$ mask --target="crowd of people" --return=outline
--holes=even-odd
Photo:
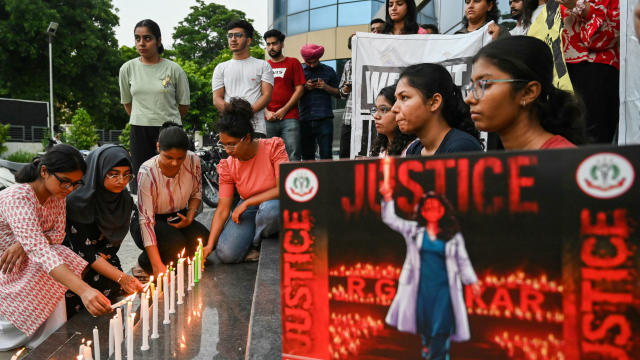
[[[253,58],[249,52],[255,32],[251,24],[241,19],[227,24],[228,44],[234,58],[216,66],[212,79],[213,103],[221,115],[216,124],[220,144],[230,156],[219,163],[220,199],[209,229],[195,219],[201,201],[202,187],[200,160],[190,149],[190,140],[180,124],[189,107],[189,86],[185,72],[177,64],[161,56],[164,50],[159,25],[149,19],[138,22],[134,29],[136,48],[140,56],[125,63],[120,70],[121,101],[131,120],[130,151],[116,145],[104,145],[92,151],[86,159],[72,146],[58,143],[22,169],[15,178],[18,183],[0,193],[0,351],[23,346],[36,347],[68,317],[84,308],[95,317],[111,311],[110,303],[123,294],[142,290],[141,278],[162,273],[184,248],[190,257],[201,239],[205,255],[215,264],[256,260],[261,239],[278,233],[280,163],[301,160],[332,159],[333,125],[332,98],[347,99],[341,132],[340,157],[349,157],[352,110],[352,62],[347,62],[340,79],[332,67],[321,63],[324,47],[308,43],[299,50],[305,64],[283,54],[285,34],[273,28],[264,34],[269,61]],[[382,88],[371,111],[378,135],[371,145],[370,156],[427,156],[450,153],[481,151],[489,147],[479,135],[483,130],[498,138],[501,147],[508,150],[566,148],[590,142],[612,143],[618,122],[619,0],[557,0],[562,6],[564,53],[575,94],[554,86],[554,57],[547,43],[525,34],[545,8],[545,0],[509,0],[516,26],[510,33],[500,24],[496,0],[465,0],[465,14],[459,34],[476,31],[486,25],[494,40],[475,54],[470,84],[458,87],[442,65],[425,63],[405,67],[395,85]],[[437,27],[417,24],[414,0],[386,0],[386,19],[372,19],[371,32],[391,35],[439,33]],[[128,232],[141,250],[136,277],[124,273],[116,253]],[[451,326],[438,333],[423,334],[423,339],[440,339],[443,357],[447,352]],[[636,29],[640,32],[640,6],[636,11]],[[389,189],[383,190],[385,203],[392,197]],[[137,205],[130,193],[137,193]],[[420,328],[433,329],[428,323]]]

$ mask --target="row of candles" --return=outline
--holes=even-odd
[[[185,294],[185,261],[187,265],[187,290],[191,291],[200,280],[204,269],[203,249],[202,240],[198,239],[198,246],[193,258],[184,258],[185,249],[178,255],[177,266],[177,274],[172,262],[165,273],[161,273],[154,284],[154,276],[151,276],[141,295],[142,341],[141,350],[145,351],[150,349],[149,336],[153,339],[159,338],[159,295],[163,293],[164,312],[163,325],[171,324],[170,315],[175,313],[176,305],[183,305]],[[129,360],[133,359],[134,350],[133,343],[133,330],[136,314],[132,312],[132,307],[138,294],[135,293],[110,307],[116,310],[116,314],[109,322],[109,356],[115,354],[115,360],[122,360],[122,343],[125,342],[126,353]],[[78,360],[93,360],[91,342],[83,339],[79,349]],[[93,331],[93,351],[96,360],[100,360],[99,333],[97,326]],[[152,308],[150,309],[149,300],[152,299]],[[122,315],[122,306],[127,310]]]

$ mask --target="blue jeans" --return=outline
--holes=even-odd
[[[280,230],[279,217],[279,200],[274,199],[266,201],[257,206],[251,206],[241,215],[239,224],[232,221],[230,215],[219,238],[215,249],[208,258],[217,264],[224,263],[237,263],[242,262],[249,249],[250,245],[259,246],[261,238],[275,235]],[[243,201],[241,200],[238,205]]]
[[[266,121],[267,138],[276,137],[281,137],[284,141],[287,153],[290,161],[298,161],[302,159],[301,152],[300,129],[299,120],[291,118],[289,119],[284,119],[277,121]]]
[[[333,124],[333,118],[326,118],[317,120],[305,121],[300,121],[302,150],[302,160],[315,160],[315,156],[316,144],[318,144],[320,159],[332,159]]]

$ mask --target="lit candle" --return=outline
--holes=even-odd
[[[170,265],[170,308],[169,313],[171,314],[175,313],[175,303],[176,287],[175,270],[172,265],[172,262]]]
[[[122,319],[120,314],[117,314],[116,317],[114,332],[114,346],[115,360],[122,360],[121,350],[122,336],[122,322],[121,324]]]
[[[188,289],[189,291],[192,290],[193,286],[193,263],[190,258],[187,258],[188,264]]]
[[[158,327],[158,303],[159,299],[158,295],[158,291],[152,291],[153,297],[153,317],[152,332],[151,337],[152,339],[159,338]],[[152,288],[153,290],[153,286],[152,284]]]
[[[24,347],[21,349],[12,356],[10,360],[18,360],[18,359],[23,352],[24,352],[25,348]]]
[[[202,272],[204,269],[204,264],[205,260],[203,257],[203,249],[202,238],[198,238],[199,245],[198,246],[199,259],[200,263],[200,267],[199,278],[203,277],[202,276]]]
[[[163,292],[163,288],[162,286],[163,284],[161,278],[164,274],[165,273],[160,273],[158,276],[158,278],[157,291],[161,293]]]
[[[134,312],[127,320],[127,359],[129,360],[133,360],[133,328],[134,320],[136,315]]]
[[[91,340],[87,341],[86,345],[84,345],[82,355],[84,360],[93,360],[92,355],[91,344]]]
[[[96,360],[100,360],[100,349],[99,338],[99,334],[97,326],[93,328],[93,338],[94,348],[95,358]]]
[[[170,298],[169,300],[168,278],[167,274],[164,274],[163,279],[163,288],[165,289],[164,294],[164,319],[163,324],[168,325],[166,324],[170,324],[169,313],[169,304]]]
[[[78,354],[78,356],[82,356],[84,355],[84,351],[85,345],[84,346],[85,340],[84,338],[83,338],[79,347]]]
[[[148,340],[149,332],[149,292],[147,291],[141,298],[141,310],[143,323],[142,338],[142,342],[141,351],[145,351],[149,349],[149,344]]]
[[[199,282],[199,267],[200,269],[199,260],[199,253],[197,250],[194,256],[194,285]]]
[[[115,331],[115,318],[111,318],[113,319],[110,319],[109,328],[109,351],[108,355],[110,358],[114,351]]]
[[[122,343],[123,337],[123,331],[124,329],[123,324],[123,320],[121,308],[117,308],[116,329],[118,333],[119,331],[120,338],[119,338]]]
[[[178,291],[177,289],[178,297],[177,304],[179,305],[183,304],[184,288],[184,260],[185,259],[181,258],[178,261],[177,271],[178,285]]]

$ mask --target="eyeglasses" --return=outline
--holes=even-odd
[[[135,178],[135,175],[133,174],[129,174],[123,175],[116,173],[110,173],[112,174],[107,174],[105,177],[108,179],[113,181],[117,181],[121,179],[125,181],[125,182],[129,182]]]
[[[472,92],[474,99],[479,100],[484,97],[486,85],[489,83],[503,83],[524,82],[528,82],[528,80],[520,79],[480,79],[482,80],[471,81],[469,84],[462,87],[464,99]]]
[[[228,145],[224,144],[220,141],[218,141],[217,146],[220,149],[229,150],[233,151],[238,145],[238,144],[246,139],[246,135],[243,137],[242,137],[238,143],[232,145]]]
[[[84,183],[82,179],[75,182],[72,182],[67,179],[63,179],[58,176],[55,172],[50,172],[58,181],[60,183],[59,186],[64,189],[74,189],[83,185],[84,185]]]
[[[384,106],[376,107],[375,106],[370,109],[371,116],[379,112],[383,115],[384,115],[392,110],[391,109],[393,108]]]
[[[244,33],[242,32],[237,32],[235,33],[227,33],[227,38],[229,39],[236,38],[240,38],[244,37]]]

